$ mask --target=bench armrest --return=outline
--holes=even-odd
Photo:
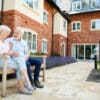
[[[5,55],[0,55],[0,59],[2,60],[3,64],[2,69],[4,74],[5,73],[6,75],[7,67],[7,56]]]

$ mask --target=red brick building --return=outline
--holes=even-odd
[[[70,17],[71,21],[69,25],[68,34],[69,34],[68,37],[68,52],[69,56],[72,56],[76,58],[77,59],[91,59],[92,56],[96,54],[99,60],[100,58],[100,0],[86,0],[88,1],[82,0],[74,0],[70,3],[72,4],[71,8],[72,6],[70,13]]]
[[[2,9],[0,10],[4,12],[1,13],[2,24],[5,24],[12,28],[12,34],[13,36],[14,28],[17,27],[17,26],[22,28],[24,33],[23,38],[23,39],[27,41],[28,46],[30,50],[30,51],[35,52],[43,52],[48,54],[49,55],[50,55],[54,52],[52,51],[56,51],[61,54],[61,47],[56,47],[56,43],[55,41],[59,42],[61,44],[60,42],[62,41],[65,41],[66,43],[65,37],[64,40],[62,40],[63,38],[59,41],[55,38],[57,37],[52,34],[56,32],[52,30],[55,28],[53,27],[54,23],[53,23],[55,16],[53,16],[57,13],[61,18],[65,19],[66,22],[67,18],[67,17],[65,13],[61,12],[59,7],[57,6],[55,2],[52,2],[52,0],[30,0],[7,0],[4,2],[3,0],[0,3]],[[63,36],[58,37],[60,36],[58,34],[57,38],[59,38]],[[51,2],[48,2],[49,1]],[[67,33],[66,34],[67,36]]]

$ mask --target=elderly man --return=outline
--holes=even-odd
[[[15,60],[16,58],[16,60],[20,57],[17,57],[18,53],[19,52],[13,51],[11,51],[11,48],[13,48],[11,44],[12,43],[10,43],[7,41],[6,40],[9,35],[11,31],[11,30],[8,26],[4,25],[0,25],[0,55],[7,55],[7,59],[8,61],[7,67],[13,68],[15,69],[17,73],[18,85],[18,89],[19,93],[30,95],[33,93],[34,88],[32,87],[28,77],[27,72],[25,61],[23,58],[24,58],[24,55],[22,59],[22,55],[20,60],[18,64]],[[0,58],[0,68],[1,68],[3,67],[2,58]],[[12,59],[13,58],[15,59]],[[23,63],[20,63],[21,62]]]
[[[16,46],[19,46],[18,47],[18,48],[22,49],[20,48],[25,48],[25,51],[22,51],[23,53],[19,55],[23,55],[24,54],[26,62],[28,75],[30,80],[32,84],[32,85],[36,85],[34,86],[38,88],[43,88],[43,84],[42,86],[39,80],[39,77],[41,65],[41,61],[37,59],[35,59],[31,57],[30,56],[29,52],[28,51],[26,42],[23,40],[22,39],[22,35],[23,31],[22,33],[22,28],[18,27],[15,29],[15,32],[12,38],[8,40],[10,40],[10,42],[14,42],[16,44],[20,44]],[[34,77],[34,81],[32,78],[32,73],[30,67],[31,65],[35,65]],[[18,38],[19,36],[20,40],[21,41],[16,41],[15,37],[16,38],[17,37]],[[17,47],[15,49],[16,49],[15,52],[17,49]]]

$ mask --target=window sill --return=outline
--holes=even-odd
[[[73,30],[70,32],[81,32],[81,30]]]
[[[48,22],[44,21],[43,20],[43,24],[49,25],[48,24]]]
[[[100,29],[91,29],[91,31],[100,31]]]

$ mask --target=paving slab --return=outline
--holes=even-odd
[[[17,85],[15,81],[15,83],[12,87],[12,84],[7,90],[7,97],[1,99],[4,100],[100,100],[100,80],[99,78],[95,80],[90,77],[94,67],[94,62],[92,61],[78,61],[78,62],[70,64],[69,64],[62,66],[50,69],[46,71],[46,79],[45,83],[42,83],[46,86],[42,89],[36,89],[36,91],[34,91],[32,95],[27,96],[27,95],[18,94]]]

